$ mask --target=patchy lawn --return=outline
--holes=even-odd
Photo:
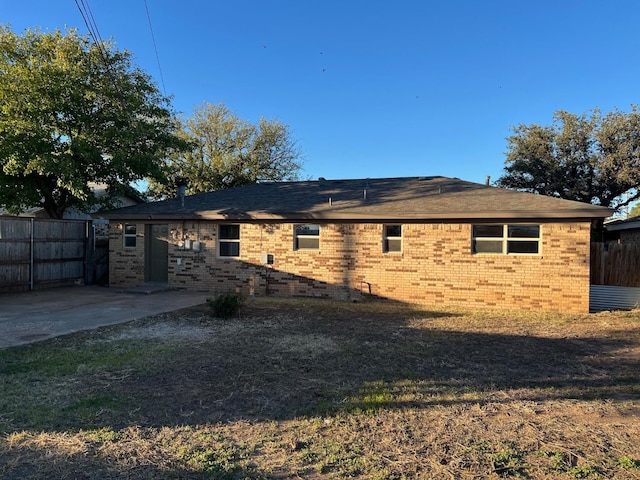
[[[0,350],[0,478],[14,479],[169,479],[364,478],[368,479],[575,478],[640,478],[640,311],[576,316],[487,312],[427,311],[385,302],[355,304],[310,300],[262,299],[250,303],[238,318],[227,320],[212,318],[206,305],[27,346]]]

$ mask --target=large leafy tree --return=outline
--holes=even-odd
[[[161,161],[170,151],[186,148],[185,142],[176,134],[176,121],[167,98],[161,94],[149,76],[133,64],[129,52],[116,50],[111,43],[97,44],[73,30],[45,33],[28,29],[22,36],[12,32],[8,27],[0,26],[0,205],[15,214],[29,207],[40,206],[53,218],[60,218],[70,206],[85,212],[97,205],[108,207],[116,196],[129,188],[131,183],[148,177],[162,179]],[[90,186],[95,183],[106,185],[107,196],[97,197]]]
[[[631,111],[627,113],[615,110],[603,116],[597,108],[582,116],[564,111],[555,111],[553,124],[546,126],[532,125],[518,125],[513,130],[515,134],[509,137],[505,165],[505,174],[496,181],[497,186],[573,200],[593,203],[617,209],[626,205],[640,197],[640,193],[637,188],[640,183],[640,115],[636,106],[632,106]]]
[[[223,104],[204,103],[195,108],[192,116],[184,121],[181,132],[182,137],[191,144],[192,148],[186,153],[174,155],[165,160],[165,175],[174,181],[168,183],[150,182],[148,194],[157,198],[171,197],[176,195],[174,183],[179,179],[185,181],[187,194],[212,191],[264,181],[297,180],[302,167],[300,152],[288,126],[276,120],[267,120],[262,117],[256,125],[239,118]]]

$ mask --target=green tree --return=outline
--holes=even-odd
[[[85,212],[95,206],[109,207],[116,196],[130,188],[130,183],[150,177],[162,180],[161,160],[171,151],[185,148],[186,144],[175,132],[177,124],[167,98],[162,95],[147,74],[132,64],[131,55],[125,51],[117,51],[111,43],[96,44],[72,30],[47,33],[31,30],[19,35],[0,25],[0,205],[15,214],[29,207],[42,206],[51,218],[60,218],[70,206]],[[97,198],[90,186],[94,181],[106,186],[108,196]]]
[[[615,110],[603,116],[597,108],[588,114],[578,115],[563,111],[555,111],[553,124],[548,126],[530,125],[519,125],[513,128],[514,134],[508,138],[505,172],[495,183],[501,187],[542,194],[566,199],[593,203],[617,209],[626,205],[640,197],[637,187],[640,183],[640,115],[635,104],[629,113]]]
[[[631,209],[628,214],[628,218],[640,216],[640,203],[636,203]]]
[[[204,103],[194,109],[193,116],[185,120],[181,132],[181,137],[192,145],[192,149],[186,153],[173,155],[165,160],[165,175],[174,181],[169,183],[150,182],[148,194],[156,199],[176,196],[175,185],[176,179],[185,179],[187,193],[192,194],[217,190],[264,181],[273,181],[296,180],[302,167],[301,156],[288,126],[278,121],[261,118],[257,124],[252,124],[236,116],[223,104]]]

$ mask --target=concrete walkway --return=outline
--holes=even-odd
[[[161,290],[145,287],[124,291],[113,288],[94,286],[75,286],[49,289],[23,293],[0,295],[0,348],[25,344],[82,330],[86,330],[119,323],[202,304],[210,294],[180,290]]]

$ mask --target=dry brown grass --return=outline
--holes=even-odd
[[[478,478],[640,478],[640,311],[578,316],[500,312],[427,311],[385,302],[355,304],[308,300],[260,299],[247,306],[238,319],[212,319],[204,306],[0,352],[0,478],[32,479],[47,478],[184,478],[188,479],[277,478],[457,479]]]

